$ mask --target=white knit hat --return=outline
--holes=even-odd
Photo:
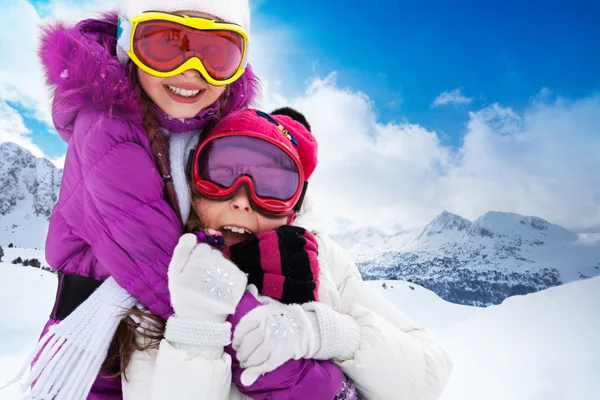
[[[218,18],[223,21],[237,24],[241,26],[246,32],[250,32],[250,13],[249,0],[119,0],[118,13],[129,20],[138,15],[144,12],[151,11],[168,12],[185,11],[193,11],[205,13]]]
[[[215,17],[225,22],[233,23],[241,26],[249,35],[250,31],[250,11],[249,0],[119,0],[118,13],[121,18],[128,22],[134,17],[144,12],[151,11],[167,12],[186,11],[192,11],[205,13]],[[123,31],[118,43],[117,52],[118,57],[122,64],[127,63],[128,59],[126,52],[129,46],[127,42],[128,36],[131,32],[129,27],[125,26],[120,26]]]

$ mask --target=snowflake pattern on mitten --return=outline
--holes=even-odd
[[[214,296],[220,299],[227,299],[232,293],[232,289],[235,285],[233,279],[229,273],[224,271],[217,267],[208,267],[203,269],[205,277],[203,281],[205,285],[204,291],[210,296]]]
[[[272,336],[279,339],[286,340],[292,336],[297,336],[301,328],[296,323],[294,318],[284,313],[274,313],[269,316],[268,326],[270,327]]]

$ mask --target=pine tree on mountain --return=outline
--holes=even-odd
[[[8,246],[8,248],[13,248],[14,247],[13,243],[10,243]]]
[[[18,257],[12,261],[12,264],[21,264],[23,261],[21,257]]]
[[[2,247],[0,245],[0,262],[2,262],[2,259],[4,255],[4,251]]]

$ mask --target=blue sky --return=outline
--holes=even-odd
[[[405,117],[428,128],[449,133],[453,143],[460,139],[467,117],[465,110],[444,107],[433,109],[429,106],[439,93],[459,88],[479,106],[496,102],[522,109],[541,88],[546,87],[566,97],[579,97],[600,90],[600,54],[598,50],[600,1],[510,1],[494,2],[472,1],[379,1],[363,2],[334,0],[324,1],[305,0],[301,2],[267,1],[259,11],[276,17],[292,27],[312,49],[320,71],[324,73],[330,70],[340,71],[339,80],[341,85],[364,91],[376,102],[378,112],[384,122]],[[303,64],[307,69],[312,60],[304,60]]]
[[[598,51],[600,1],[505,1],[501,2],[461,1],[293,1],[253,0],[251,61],[265,86],[265,108],[288,103],[304,111],[312,122],[321,145],[322,187],[342,174],[360,177],[349,186],[358,188],[355,203],[376,203],[379,213],[375,216],[366,213],[351,219],[355,204],[330,205],[339,223],[373,220],[396,229],[426,222],[445,208],[472,219],[491,209],[541,216],[574,228],[600,231],[600,195],[600,179],[587,172],[599,166],[595,145],[600,145],[600,55]],[[118,0],[8,0],[5,22],[0,28],[0,51],[11,56],[0,58],[0,141],[11,140],[27,145],[54,160],[65,154],[66,146],[50,126],[49,104],[36,57],[36,24],[47,19],[90,15]],[[386,161],[374,166],[370,176],[363,167],[348,172],[347,159],[359,159],[368,153]],[[392,193],[388,190],[390,178],[397,182]],[[366,181],[375,185],[370,190],[363,187]],[[332,198],[323,188],[322,198]],[[391,169],[396,174],[384,179]],[[317,177],[313,188],[320,188]]]
[[[285,87],[293,92],[294,82],[302,82],[315,73],[325,75],[332,71],[338,71],[338,85],[366,93],[375,103],[381,122],[408,120],[438,132],[443,141],[450,145],[458,145],[464,133],[468,115],[466,106],[431,107],[433,100],[442,92],[460,88],[463,95],[472,99],[472,105],[483,106],[496,102],[518,109],[524,108],[543,87],[568,98],[585,96],[600,90],[600,54],[598,50],[600,1],[507,1],[499,2],[463,1],[371,1],[366,8],[364,2],[332,0],[326,1],[303,0],[305,1],[260,1],[254,9],[255,26],[275,22],[290,29],[296,37],[295,45],[305,48],[291,62],[295,67]],[[47,129],[35,119],[25,118],[26,126],[31,129],[43,150],[51,157],[56,157],[66,149],[56,137],[46,139]],[[46,14],[49,0],[32,1],[42,16]]]

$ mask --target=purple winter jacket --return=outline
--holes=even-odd
[[[117,14],[106,14],[102,20],[84,20],[74,27],[56,25],[45,29],[41,44],[40,55],[50,85],[54,86],[53,119],[57,130],[68,144],[68,148],[58,202],[51,217],[46,245],[46,259],[53,269],[103,280],[111,276],[153,313],[166,319],[172,314],[167,283],[167,269],[182,229],[176,215],[163,198],[163,182],[156,168],[148,140],[142,126],[142,117],[139,107],[139,92],[133,89],[124,67],[120,65],[115,55]],[[247,107],[254,97],[253,75],[250,69],[233,86],[228,109]]]
[[[117,14],[109,13],[98,19],[85,20],[73,27],[59,24],[44,28],[39,53],[49,85],[54,89],[52,112],[55,127],[68,146],[59,198],[51,217],[45,250],[48,263],[54,270],[105,280],[110,275],[153,313],[166,319],[172,314],[167,279],[167,268],[182,230],[178,217],[163,198],[164,184],[155,165],[149,141],[143,128],[138,92],[127,78],[127,71],[116,58]],[[254,76],[249,66],[243,76],[232,85],[224,113],[247,107],[255,97]],[[216,118],[213,112],[202,112],[197,118],[181,121],[162,118],[171,133],[195,130],[205,124],[204,118]],[[107,392],[120,392],[120,381],[104,381]],[[44,332],[57,321],[51,319],[45,327]],[[119,398],[105,396],[95,397],[92,392],[90,398]]]

